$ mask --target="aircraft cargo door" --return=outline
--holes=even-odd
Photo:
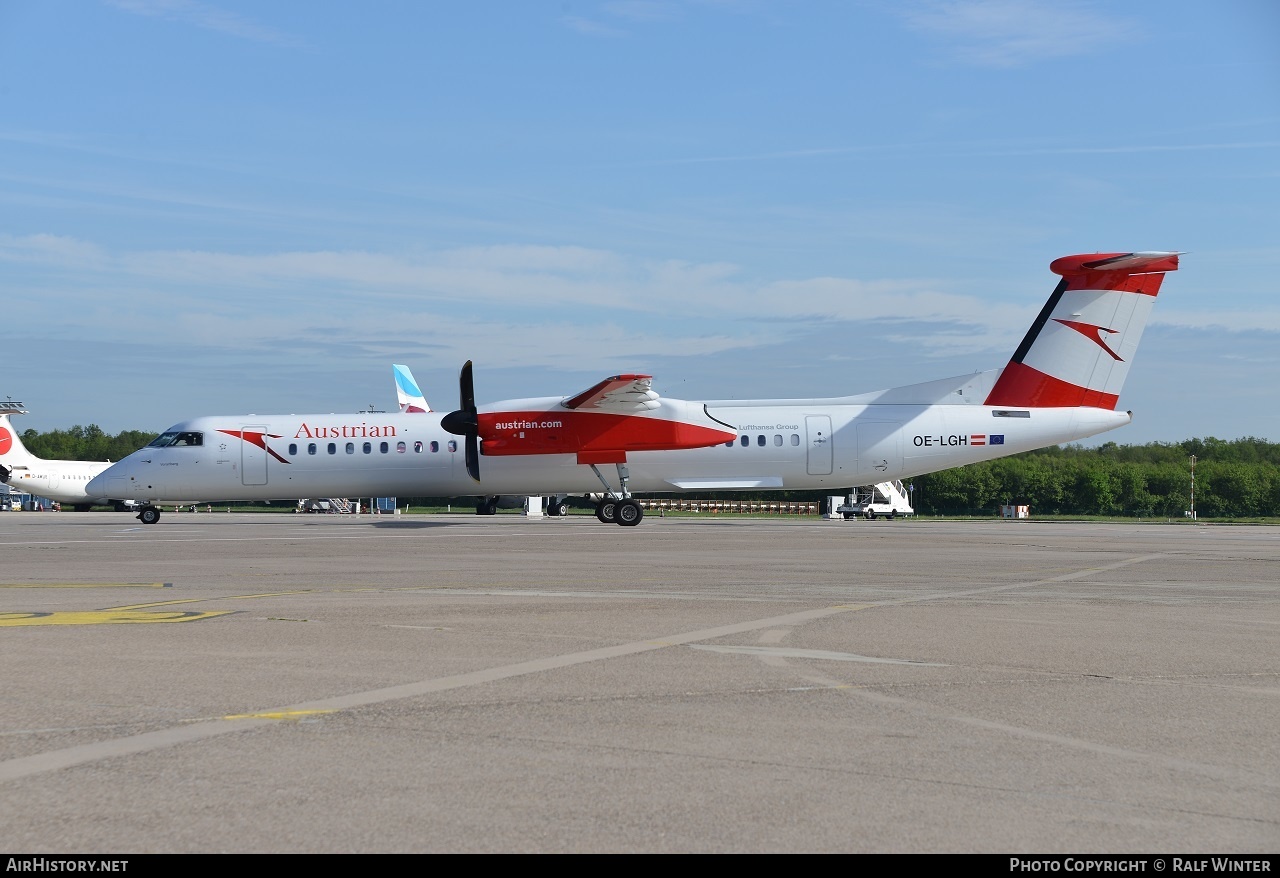
[[[264,426],[243,426],[241,435],[245,439],[240,443],[242,456],[241,465],[242,484],[248,486],[267,484],[267,456],[265,444],[268,440],[268,429]],[[254,435],[261,437],[262,447],[247,438]]]
[[[807,473],[811,475],[827,475],[833,472],[833,441],[830,416],[824,415],[809,415],[805,417],[808,442]]]
[[[889,478],[896,478],[903,470],[903,458],[901,424],[897,422],[861,422],[857,422],[858,457],[857,473],[869,473]]]

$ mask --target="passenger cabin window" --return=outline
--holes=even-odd
[[[742,447],[748,447],[750,442],[749,436],[745,435],[740,437],[740,443]]]
[[[152,441],[148,447],[199,447],[203,445],[203,433],[194,431],[170,431],[162,434]]]
[[[380,453],[388,453],[389,449],[389,444],[385,441],[380,443],[379,448]]]
[[[317,452],[317,443],[309,443],[307,450],[309,455],[315,455]]]
[[[447,447],[449,452],[457,452],[457,440],[448,440]]]
[[[362,448],[364,454],[370,454],[372,451],[372,443],[368,442],[364,442]]]
[[[766,444],[766,437],[763,433],[757,436],[757,445],[763,448]]]
[[[433,453],[438,453],[440,449],[439,448],[439,442],[434,440],[430,444],[430,451]]]
[[[398,442],[396,447],[397,453],[405,453],[407,449],[407,446],[405,442],[401,441]]]
[[[415,441],[414,446],[414,453],[421,453],[423,449],[423,443],[420,441]]]
[[[798,434],[792,433],[790,439],[790,444],[793,446],[799,446],[800,442],[800,438]]]
[[[328,443],[327,448],[328,454],[333,455],[337,453],[337,447],[336,443]]]
[[[778,447],[783,446],[783,438],[781,434],[774,434],[774,445]]]
[[[347,442],[345,447],[346,453],[349,454],[355,454],[355,443],[351,442]]]
[[[296,443],[290,443],[288,452],[290,456],[295,456],[298,452],[298,447]]]

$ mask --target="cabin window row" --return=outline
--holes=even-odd
[[[766,447],[769,443],[768,434],[756,434],[755,444],[759,447]],[[748,447],[752,444],[751,435],[743,434],[738,439],[736,444],[742,447]],[[782,446],[787,443],[782,434],[773,434],[772,445],[776,447]],[[792,433],[789,437],[789,445],[794,446],[800,446],[800,438],[798,434]],[[735,443],[734,439],[724,443],[725,447],[733,447]]]
[[[441,443],[434,440],[428,443],[417,441],[412,443],[412,453],[438,453],[441,449]],[[394,452],[402,454],[409,452],[409,444],[402,440],[394,444]],[[386,454],[392,451],[392,443],[384,441],[377,444],[377,453]],[[321,453],[320,443],[307,443],[306,454],[315,455]],[[374,454],[374,443],[364,442],[359,446],[363,454]],[[323,447],[331,456],[338,453],[339,443],[330,442]],[[344,445],[345,454],[356,454],[358,443],[348,442]],[[455,452],[459,449],[456,440],[448,440],[444,445],[448,452]],[[300,446],[296,443],[289,443],[288,452],[290,456],[298,455]]]

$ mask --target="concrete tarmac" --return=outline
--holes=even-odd
[[[1277,853],[1280,831],[1280,528],[1184,524],[648,518],[636,529],[601,524],[592,517],[275,515],[225,512],[167,514],[149,528],[125,513],[0,513],[0,850],[25,853],[512,852]]]

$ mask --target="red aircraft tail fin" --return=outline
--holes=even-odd
[[[1165,273],[1178,269],[1178,252],[1147,252],[1075,255],[1053,261],[1049,269],[1063,277],[984,402],[990,406],[1042,407],[1093,407],[1114,410],[1131,362]]]

